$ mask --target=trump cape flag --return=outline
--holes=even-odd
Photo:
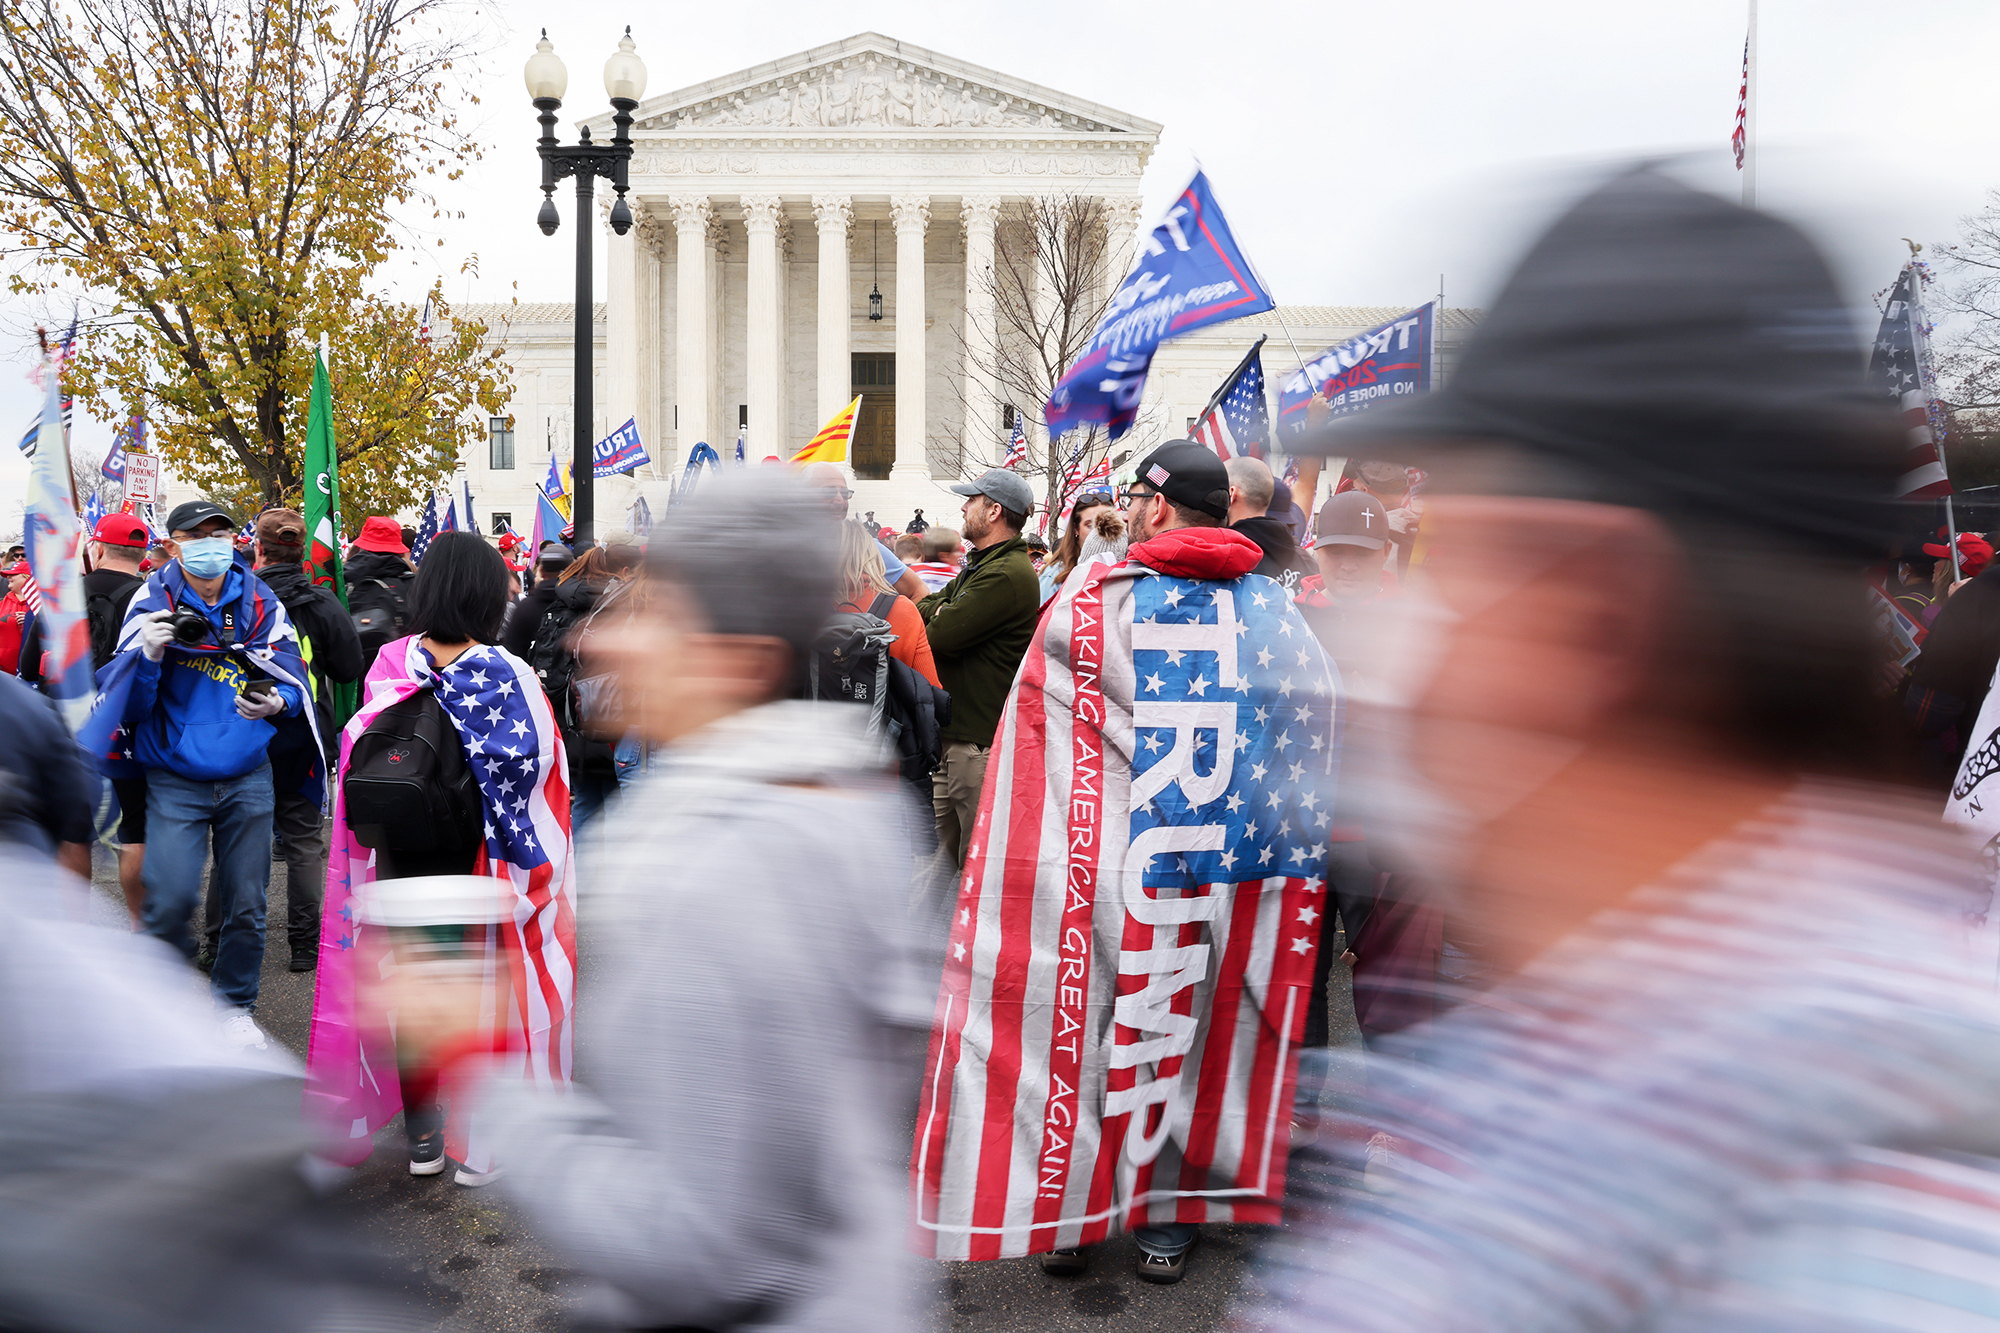
[[[1277,583],[1250,572],[1262,553],[1242,534],[1223,529],[1173,530],[1075,571],[1038,626],[996,736],[951,928],[913,1150],[915,1229],[921,1251],[945,1259],[994,1259],[1085,1245],[1149,1222],[1279,1222],[1294,1077],[1326,902],[1323,880],[1342,721],[1339,675]]]
[[[567,1088],[571,1073],[571,1028],[576,960],[574,878],[562,741],[538,679],[524,661],[492,645],[476,645],[439,671],[414,635],[384,645],[365,681],[366,700],[341,735],[340,774],[345,777],[353,744],[384,707],[431,687],[463,740],[488,822],[472,873],[490,877],[509,907],[501,924],[483,937],[483,972],[487,1022],[504,1071],[541,1088]],[[403,1108],[397,1049],[391,1030],[371,1025],[357,1003],[356,980],[380,970],[385,942],[381,930],[358,926],[360,895],[375,877],[374,853],[358,844],[346,825],[344,793],[336,787],[322,918],[319,965],[308,1058],[306,1109],[331,1138],[328,1155],[350,1166],[369,1156],[373,1136]],[[476,1173],[493,1168],[489,1142],[465,1106],[453,1105],[445,1125],[446,1153]]]

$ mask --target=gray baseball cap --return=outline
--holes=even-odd
[[[1335,494],[1322,506],[1314,525],[1313,549],[1327,546],[1348,545],[1374,550],[1381,550],[1389,539],[1390,527],[1384,507],[1373,496],[1357,489]]]
[[[992,468],[973,480],[952,484],[949,488],[952,492],[965,496],[983,495],[1010,511],[1026,516],[1034,510],[1034,494],[1028,483],[1014,472],[1003,468]]]

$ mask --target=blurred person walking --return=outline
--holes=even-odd
[[[562,737],[529,665],[496,643],[506,608],[507,568],[499,554],[475,533],[443,533],[431,543],[413,589],[410,634],[385,646],[367,675],[364,705],[343,731],[323,916],[320,962],[309,1053],[307,1108],[335,1137],[332,1158],[350,1166],[369,1156],[372,1134],[403,1111],[411,1174],[435,1175],[457,1160],[457,1183],[476,1187],[492,1179],[499,1158],[465,1097],[450,1095],[423,1067],[404,1031],[357,1007],[356,989],[366,961],[380,959],[357,938],[356,903],[372,880],[467,874],[490,878],[512,906],[482,942],[485,976],[476,986],[487,1039],[504,1049],[503,1068],[539,1087],[565,1091],[570,1076],[572,995],[576,970],[574,877]],[[433,752],[426,741],[446,729],[459,754]],[[476,788],[475,808],[459,809],[452,798]],[[428,762],[438,766],[428,775],[397,772]],[[434,800],[458,818],[435,818]],[[385,1075],[401,1066],[401,1082]]]
[[[197,946],[189,927],[212,851],[222,926],[209,982],[232,1041],[261,1048],[266,1042],[253,1020],[265,947],[265,916],[272,846],[274,792],[269,752],[279,719],[305,717],[310,727],[307,675],[296,631],[278,595],[235,560],[232,515],[208,501],[188,501],[168,516],[170,563],[132,597],[114,661],[99,673],[99,699],[80,739],[110,777],[143,770],[147,790],[144,929],[194,960]]]
[[[100,790],[95,775],[85,765],[52,700],[19,680],[0,674],[0,841],[55,861],[88,882],[90,875],[90,846]]]
[[[1340,737],[1338,676],[1283,591],[1253,572],[1262,549],[1226,524],[1229,484],[1222,462],[1194,441],[1173,441],[1145,456],[1123,498],[1132,542],[1123,561],[1083,567],[1043,616],[1005,709],[954,916],[913,1161],[919,1234],[939,1258],[994,1259],[1040,1253],[1045,1272],[1075,1276],[1088,1266],[1084,1248],[1128,1229],[1136,1235],[1143,1281],[1179,1282],[1201,1221],[1276,1223],[1284,1191],[1290,1099],[1325,902],[1320,879]]]
[[[355,1211],[338,1193],[318,1190],[299,1166],[316,1139],[298,1113],[298,1065],[283,1051],[244,1050],[229,1041],[177,962],[154,942],[79,922],[47,861],[0,845],[0,1100],[0,1326],[43,1333],[412,1333],[435,1326],[436,1312],[411,1290],[409,1265],[377,1252],[359,1237]],[[35,796],[12,786],[0,792],[0,831],[35,817],[13,802]],[[17,682],[0,680],[0,701],[27,692]],[[58,737],[61,723],[36,699]],[[0,724],[0,745],[17,733]]]
[[[566,781],[572,804],[572,830],[580,833],[619,789],[614,742],[586,730],[577,685],[581,661],[575,637],[601,603],[619,584],[633,577],[641,557],[636,546],[620,543],[594,546],[565,566],[544,591],[541,583],[506,619],[500,645],[528,664],[546,696],[562,733],[568,768]]]
[[[965,861],[967,842],[979,804],[989,756],[1000,715],[1033,632],[1040,605],[1037,577],[1020,534],[1034,505],[1029,485],[1012,471],[991,468],[973,481],[953,484],[950,490],[967,497],[962,507],[964,537],[973,547],[961,572],[943,588],[918,602],[943,687],[952,697],[952,718],[943,730],[944,757],[932,780],[941,877],[954,882]]]
[[[920,577],[928,592],[938,592],[959,573],[964,563],[961,535],[957,530],[933,524],[918,539],[920,557],[908,567]]]
[[[1315,1130],[1313,1188],[1271,1255],[1264,1329],[1436,1333],[1502,1328],[1687,1331],[1976,1328],[2000,1309],[1999,1026],[1992,958],[1975,959],[1965,935],[1991,897],[1972,845],[1939,825],[1936,801],[1901,784],[1910,759],[1892,707],[1876,690],[1878,656],[1856,575],[1896,530],[1889,493],[1907,446],[1890,404],[1866,393],[1854,325],[1823,260],[1795,228],[1641,168],[1615,176],[1549,227],[1503,288],[1447,387],[1415,402],[1371,410],[1295,448],[1425,460],[1436,539],[1423,567],[1435,648],[1411,663],[1410,761],[1440,804],[1406,812],[1400,839],[1456,888],[1455,910],[1483,918],[1498,979],[1488,995],[1390,1041],[1402,1076]],[[1408,1167],[1349,1153],[1378,1131],[1402,1141]]]
[[[132,515],[114,514],[102,517],[93,530],[90,551],[92,570],[82,578],[94,670],[102,670],[116,656],[118,641],[131,600],[146,581],[142,568],[150,537],[144,524]],[[143,776],[108,779],[116,806],[119,880],[134,930],[140,928],[144,904],[145,784]]]
[[[838,593],[836,522],[795,479],[762,471],[717,477],[662,518],[648,550],[646,610],[597,637],[658,759],[612,815],[586,912],[601,951],[579,1005],[579,1044],[591,1072],[573,1096],[487,1071],[478,1113],[499,1135],[512,1205],[567,1266],[601,1283],[581,1327],[815,1330],[821,1333],[902,1333],[918,1326],[903,1230],[897,1126],[906,1114],[910,1072],[892,1059],[896,1033],[920,1012],[906,976],[898,797],[857,712],[786,700]],[[447,981],[393,988],[386,1000],[433,1017],[420,1034],[434,1047],[462,1046],[477,999]],[[744,530],[786,534],[786,542],[742,542]]]

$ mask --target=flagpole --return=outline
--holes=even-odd
[[[1748,26],[1745,63],[1745,137],[1742,188],[1742,205],[1747,208],[1755,208],[1757,203],[1755,146],[1758,0],[1748,0]]]
[[[1231,386],[1235,383],[1253,357],[1257,356],[1262,347],[1268,339],[1268,335],[1260,335],[1253,346],[1237,364],[1208,401],[1202,412],[1196,419],[1198,426],[1213,412]]]

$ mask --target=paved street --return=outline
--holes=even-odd
[[[408,1175],[399,1121],[377,1137],[376,1151],[343,1189],[346,1197],[384,1243],[409,1258],[441,1329],[454,1333],[537,1333],[564,1327],[559,1301],[570,1277],[560,1258],[534,1235],[493,1188],[471,1190],[454,1184],[448,1174],[421,1179]],[[1255,1228],[1209,1227],[1190,1262],[1187,1277],[1174,1287],[1157,1287],[1135,1278],[1136,1248],[1126,1237],[1098,1249],[1091,1270],[1077,1280],[1046,1277],[1035,1262],[924,1264],[918,1281],[934,1328],[952,1333],[1028,1333],[1043,1330],[1090,1330],[1094,1333],[1153,1333],[1163,1327],[1190,1333],[1218,1327],[1256,1245]],[[310,1024],[313,976],[286,971],[285,867],[273,863],[267,951],[258,1014],[262,1026],[303,1060]],[[92,917],[111,925],[123,916],[112,860],[98,849]],[[1344,1007],[1344,977],[1336,976],[1336,993]],[[584,967],[589,964],[589,942],[582,940]],[[191,970],[190,985],[202,982]]]

